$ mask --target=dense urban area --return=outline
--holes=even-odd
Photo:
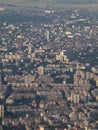
[[[83,9],[70,9],[58,8],[54,9],[49,7],[45,8],[39,8],[35,7],[28,9],[10,9],[0,8],[0,130],[98,130],[98,12],[94,11],[90,11]]]

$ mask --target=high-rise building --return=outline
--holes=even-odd
[[[32,51],[32,45],[33,44],[29,43],[28,48],[28,53],[31,53]]]
[[[3,118],[4,116],[4,105],[0,105],[0,118]]]
[[[71,101],[75,103],[79,103],[80,97],[79,99],[79,94],[72,93],[71,96]]]
[[[38,73],[41,75],[45,74],[44,73],[44,67],[40,66],[38,69]]]
[[[44,130],[44,126],[42,125],[40,125],[39,128],[39,130]]]
[[[46,29],[45,34],[47,41],[49,41],[50,37],[50,33],[48,29],[47,31]]]

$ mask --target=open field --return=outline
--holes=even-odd
[[[0,5],[3,6],[7,6],[9,7],[18,6],[16,7],[21,6],[19,7],[24,6],[22,7],[28,6],[32,6],[30,7],[36,6],[43,7],[50,6],[59,7],[63,7],[68,8],[66,7],[71,8],[82,8],[94,10],[98,10],[98,0],[96,0],[96,5],[95,2],[89,3],[93,0],[0,0]]]

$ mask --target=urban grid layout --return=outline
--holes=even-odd
[[[35,6],[32,8],[16,8],[16,5],[15,8],[7,8],[1,7],[0,10],[0,130],[98,130],[98,11],[96,10],[92,11],[88,9],[79,8],[49,7],[39,7]]]

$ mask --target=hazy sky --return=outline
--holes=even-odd
[[[22,6],[27,5],[33,6],[36,5],[40,5],[38,6],[43,5],[51,5],[49,6],[55,5],[59,5],[57,6],[61,5],[60,6],[62,5],[63,6],[67,4],[75,5],[76,4],[86,4],[90,3],[91,5],[91,3],[96,4],[97,1],[98,3],[98,0],[0,0],[0,4],[3,3],[5,5],[9,4],[16,5],[24,5]]]

